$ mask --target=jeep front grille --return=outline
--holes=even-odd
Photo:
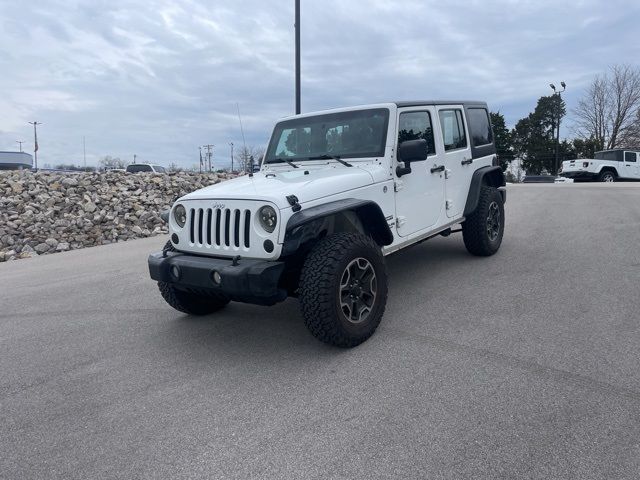
[[[189,226],[190,242],[195,245],[204,246],[239,248],[250,248],[251,211],[247,209],[211,208],[191,208],[189,212]]]

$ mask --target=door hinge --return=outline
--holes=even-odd
[[[399,192],[403,187],[403,182],[401,181],[398,181],[394,182],[394,190],[395,192]]]
[[[396,219],[396,226],[399,227],[406,223],[406,217],[404,216],[397,216]]]
[[[449,210],[452,208],[453,208],[453,201],[451,200],[446,200],[446,209]]]
[[[449,169],[445,169],[445,179],[446,179],[450,178],[452,171]]]

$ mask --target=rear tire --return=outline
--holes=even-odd
[[[489,256],[495,254],[500,247],[502,241],[504,230],[504,206],[502,197],[500,193],[495,187],[483,186],[481,190],[480,197],[476,210],[466,218],[462,225],[463,238],[465,246],[470,253],[477,256]]]
[[[599,182],[604,182],[611,183],[616,181],[616,177],[615,173],[609,170],[608,170],[601,172],[598,178]]]
[[[162,296],[167,303],[176,310],[191,315],[205,315],[213,313],[227,305],[230,301],[227,297],[217,293],[212,293],[204,295],[178,289],[173,283],[165,282],[158,282],[159,289]],[[171,242],[167,242],[162,250],[166,251],[176,251]]]
[[[302,268],[299,287],[299,296],[302,313],[306,326],[315,337],[325,343],[340,347],[353,347],[362,343],[374,333],[382,318],[386,306],[387,294],[387,277],[385,264],[381,249],[371,238],[360,234],[336,233],[321,240],[309,253]]]

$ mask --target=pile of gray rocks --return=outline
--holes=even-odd
[[[180,172],[163,175],[146,173],[130,174],[119,172],[73,174],[41,171],[36,173],[29,171],[0,171],[0,262],[144,237],[165,233],[168,229],[158,214],[166,209],[179,197],[194,190],[231,178],[230,174],[204,174]]]

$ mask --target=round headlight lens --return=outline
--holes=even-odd
[[[262,227],[266,232],[271,233],[274,231],[277,224],[277,215],[275,209],[268,205],[261,208],[258,213],[259,221]]]
[[[185,207],[182,205],[178,205],[174,208],[173,215],[174,213],[174,218],[177,224],[182,228],[186,223],[187,213]]]

